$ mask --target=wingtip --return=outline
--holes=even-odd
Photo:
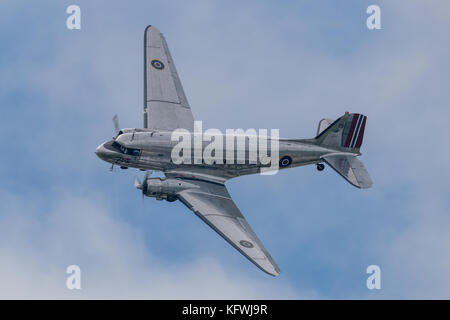
[[[270,275],[274,277],[276,277],[280,275],[280,271],[279,267],[275,264],[275,265],[271,263],[270,262],[270,266],[265,265],[265,266],[261,264],[258,264],[254,262],[261,270]]]
[[[275,270],[271,271],[264,270],[266,273],[274,277],[276,277],[280,275],[280,269],[276,268],[278,269],[273,269]]]
[[[157,28],[153,25],[148,25],[145,29],[145,33],[146,33],[150,30],[154,30],[158,32],[160,32],[158,28]]]
[[[359,186],[360,189],[368,189],[372,188],[373,184],[371,181],[370,183],[369,183]]]

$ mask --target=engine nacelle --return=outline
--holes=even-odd
[[[171,202],[177,200],[177,193],[187,189],[194,188],[198,188],[198,186],[179,179],[175,179],[171,178],[170,179],[152,178],[147,178],[145,185],[146,187],[143,191],[146,196],[155,198],[158,200],[162,200],[164,199]]]

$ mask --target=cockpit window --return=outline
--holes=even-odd
[[[118,142],[114,141],[113,140],[112,146],[114,149],[120,152],[121,152],[121,146]]]
[[[139,156],[140,154],[140,149],[130,148],[128,148],[122,145],[116,141],[115,140],[112,144],[112,147],[119,152],[125,154],[135,156]]]

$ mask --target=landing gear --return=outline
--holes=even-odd
[[[325,169],[325,165],[322,163],[318,163],[316,167],[318,171],[323,171]]]
[[[171,202],[173,202],[177,200],[177,197],[173,196],[168,196],[166,199],[166,201]]]

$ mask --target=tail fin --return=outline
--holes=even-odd
[[[333,122],[328,119],[323,119],[319,122],[318,133],[315,139],[316,139],[319,145],[331,147],[339,147],[359,150],[362,144],[365,126],[367,117],[361,114],[353,113],[351,114],[347,113]]]
[[[371,187],[373,183],[369,175],[362,162],[357,158],[355,154],[339,154],[332,154],[321,157],[325,162],[350,183],[355,186],[359,188],[365,189]]]

